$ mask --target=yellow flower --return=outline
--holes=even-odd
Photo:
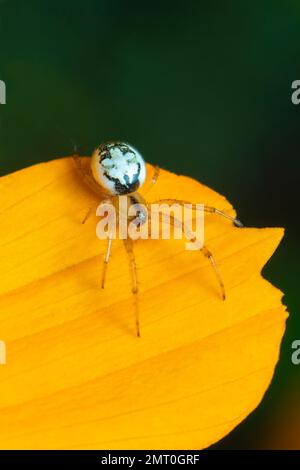
[[[205,216],[206,244],[214,255],[225,283],[227,298],[223,303],[209,261],[198,252],[186,251],[182,240],[142,240],[135,243],[140,293],[139,297],[142,338],[135,337],[130,272],[122,241],[114,241],[104,291],[99,287],[105,243],[96,237],[96,215],[81,225],[86,210],[98,200],[80,180],[69,157],[31,167],[0,179],[1,200],[0,303],[0,340],[6,344],[7,365],[0,365],[0,447],[6,449],[67,449],[71,448],[90,449],[200,449],[208,446],[226,435],[259,404],[273,376],[287,315],[281,301],[282,293],[261,277],[261,270],[276,248],[283,234],[283,229],[235,228],[230,222],[213,215]],[[154,200],[173,197],[216,206],[234,216],[234,211],[225,198],[192,179],[164,171],[148,197]]]

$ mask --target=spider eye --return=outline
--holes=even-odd
[[[99,184],[111,195],[122,195],[131,193],[135,191],[144,183],[146,175],[146,168],[144,160],[138,151],[129,144],[121,142],[108,142],[97,147],[92,155],[91,166],[93,175],[95,180]]]

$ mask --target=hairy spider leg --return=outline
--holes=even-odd
[[[224,283],[221,276],[213,255],[207,248],[204,244],[199,250],[204,256],[208,258],[215,273],[218,281],[221,292],[221,296],[222,300],[225,300],[226,296]],[[170,222],[171,225],[179,227],[182,231],[192,243],[196,241],[196,237],[192,234],[188,232],[187,228],[183,225],[181,221],[176,218],[171,214],[167,216],[166,214],[162,214],[162,219],[165,215],[165,221]]]
[[[148,186],[143,192],[143,195],[147,194],[153,187],[156,183],[159,177],[160,172],[160,168],[158,166],[154,166],[154,172]]]
[[[198,207],[198,209],[195,204],[189,201],[182,200],[170,198],[166,198],[168,199],[162,199],[155,201],[151,202],[157,204],[162,203],[166,203],[171,204],[176,203],[182,205],[188,204],[193,206],[193,209],[198,210],[202,210],[205,212],[218,215],[228,219],[232,221],[236,227],[243,227],[243,224],[237,218],[231,217],[231,216],[216,208],[211,206],[203,205],[203,208]]]
[[[104,289],[106,276],[107,268],[110,256],[112,243],[112,236],[111,233],[108,237],[107,242],[107,248],[105,256],[103,260],[103,266],[102,275],[101,288]]]
[[[133,241],[131,238],[123,239],[126,251],[128,256],[130,267],[132,282],[132,291],[134,298],[134,307],[135,317],[136,333],[137,337],[140,337],[140,321],[139,316],[138,293],[138,288],[137,271],[135,257],[133,247]]]
[[[92,209],[94,208],[90,207],[87,212],[81,223],[84,224],[85,224],[88,219],[91,215],[92,211]]]
[[[76,154],[72,157],[75,164],[77,170],[81,176],[83,181],[87,184],[87,186],[103,199],[103,197],[107,197],[108,196],[106,192],[96,183],[91,172],[90,167],[86,167],[82,164],[82,160],[80,156]],[[90,207],[82,221],[82,224],[85,224],[88,219],[91,216],[93,208],[94,207]]]

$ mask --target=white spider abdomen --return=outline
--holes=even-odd
[[[121,142],[110,142],[102,144],[93,152],[91,164],[92,172],[95,180],[111,195],[122,195],[134,192],[144,183],[146,175],[146,168],[144,160],[138,151],[129,144]]]

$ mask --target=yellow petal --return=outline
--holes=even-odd
[[[0,339],[6,343],[7,365],[0,365],[0,447],[30,449],[44,448],[175,449],[199,449],[210,445],[226,435],[259,404],[273,376],[287,315],[281,301],[282,293],[261,277],[261,270],[276,248],[283,235],[283,229],[237,229],[227,220],[211,215],[205,217],[206,243],[214,255],[226,286],[227,300],[222,303],[214,274],[207,259],[198,252],[185,251],[183,240],[142,240],[135,243],[140,293],[139,298],[142,338],[135,337],[130,271],[122,242],[114,239],[105,290],[100,289],[102,257],[107,244],[96,237],[96,216],[81,224],[87,209],[97,203],[97,197],[82,182],[74,169],[72,159],[66,158],[30,167],[0,179],[1,203],[0,231],[1,235],[0,265],[1,273],[0,296]],[[174,197],[215,206],[234,216],[234,211],[225,198],[194,180],[163,171],[156,185],[147,196],[151,200]]]

